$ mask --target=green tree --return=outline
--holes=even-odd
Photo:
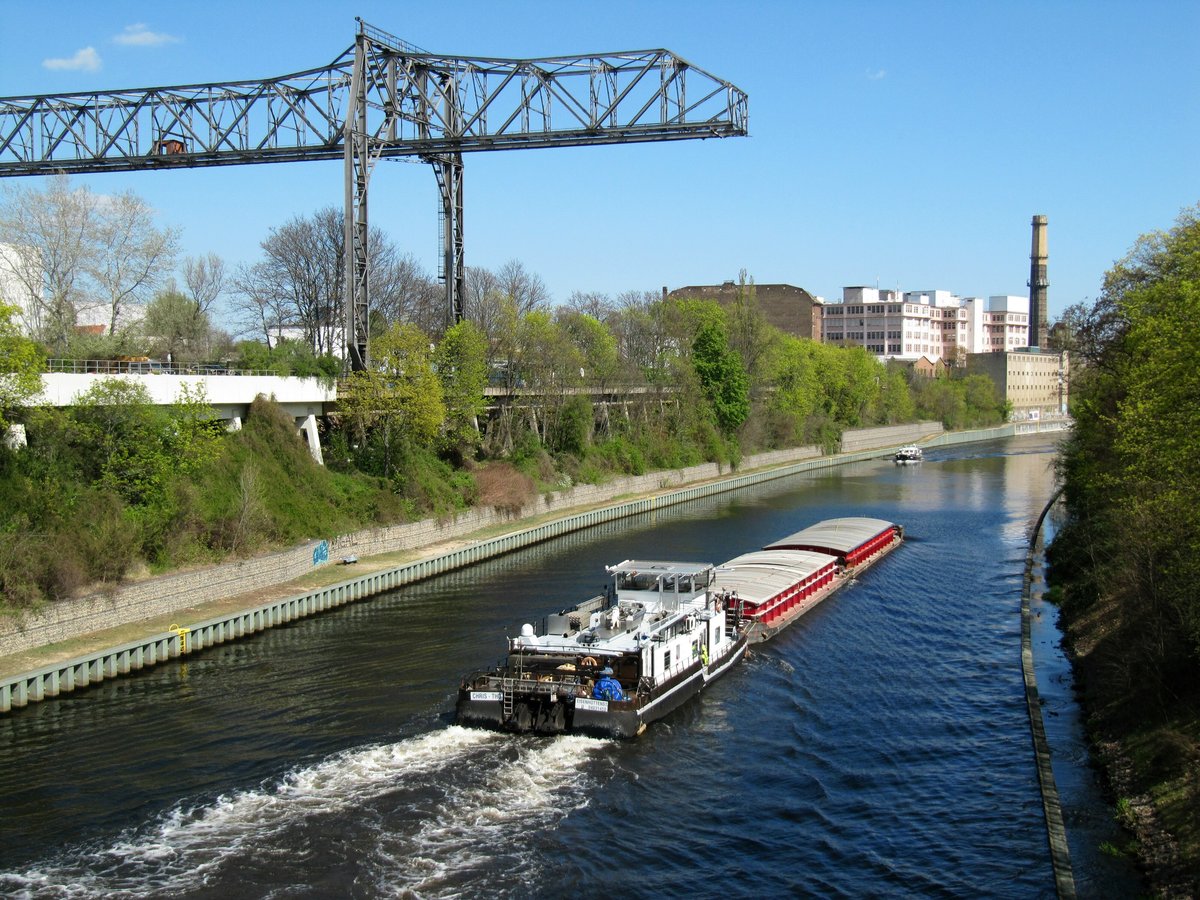
[[[143,326],[146,336],[157,348],[156,352],[164,357],[169,353],[173,362],[196,361],[201,358],[211,327],[207,314],[198,310],[196,302],[176,289],[171,287],[156,294],[147,306]]]
[[[805,439],[808,425],[822,407],[822,391],[814,358],[814,343],[774,330],[764,355],[763,366],[763,384],[772,389],[765,393],[766,413],[769,423],[768,446],[790,446]]]
[[[729,315],[730,346],[740,355],[753,386],[757,386],[760,380],[762,362],[768,346],[767,324],[759,309],[754,279],[748,276],[746,270],[742,269],[739,274],[739,280],[733,307]]]
[[[714,320],[702,324],[692,344],[693,365],[705,396],[714,412],[718,426],[726,436],[732,436],[745,421],[749,413],[749,380],[739,355],[729,347],[724,330]]]
[[[167,432],[166,445],[176,463],[176,475],[190,476],[215,458],[219,452],[223,428],[216,412],[210,404],[203,383],[192,385],[184,383],[180,388],[174,405],[170,410],[171,425]]]
[[[167,482],[175,466],[165,451],[170,424],[164,410],[154,405],[146,387],[130,379],[115,378],[98,381],[89,389],[75,397],[71,412],[77,429],[73,439],[82,447],[89,448],[87,477],[118,494],[129,506],[141,506],[161,499]]]
[[[11,417],[16,409],[30,405],[42,392],[41,374],[44,369],[45,357],[40,347],[20,334],[13,321],[17,313],[17,308],[0,302],[0,442],[7,435]]]
[[[370,345],[371,369],[352,373],[345,381],[339,393],[339,404],[352,423],[367,454],[371,470],[388,478],[396,474],[401,458],[408,449],[430,447],[447,417],[441,382],[433,369],[429,337],[414,325],[394,325],[388,331],[372,340]]]
[[[1072,386],[1081,393],[1073,404],[1076,426],[1061,461],[1070,516],[1054,547],[1057,565],[1073,575],[1072,604],[1079,608],[1101,593],[1118,601],[1125,666],[1136,669],[1136,685],[1161,697],[1189,692],[1197,683],[1196,660],[1200,658],[1200,515],[1195,502],[1200,486],[1200,344],[1194,338],[1195,323],[1200,319],[1200,206],[1184,210],[1174,228],[1140,237],[1131,252],[1106,275],[1103,292],[1080,329],[1080,352],[1088,377],[1075,379]]]
[[[830,348],[840,351],[838,362],[844,375],[840,382],[840,389],[835,395],[835,415],[838,421],[849,427],[857,427],[872,423],[886,368],[861,345],[844,348]]]
[[[487,384],[487,338],[481,329],[472,322],[464,320],[447,329],[434,354],[434,358],[446,408],[444,443],[450,449],[475,448],[480,440],[478,420],[485,410],[484,390]]]
[[[527,386],[537,392],[540,399],[540,409],[530,404],[530,426],[539,436],[543,443],[552,443],[550,436],[561,433],[560,419],[574,390],[580,386],[584,359],[580,350],[550,313],[540,309],[535,309],[520,316],[518,341],[522,351],[521,372]],[[590,422],[587,435],[583,440],[590,438]],[[566,443],[576,444],[573,438]]]
[[[619,375],[620,367],[616,337],[601,321],[591,315],[567,309],[562,311],[558,318],[561,327],[578,351],[583,370],[582,381],[589,386],[604,389]]]
[[[289,375],[300,377],[336,378],[341,370],[341,363],[329,352],[317,355],[306,342],[280,339],[270,351],[270,368],[282,375]]]
[[[905,373],[902,369],[889,367],[880,384],[880,392],[878,410],[878,421],[882,424],[894,424],[914,421],[916,414],[915,407]]]

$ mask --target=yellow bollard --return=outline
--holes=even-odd
[[[176,624],[172,624],[168,629],[177,634],[179,638],[180,655],[188,654],[189,648],[188,635],[190,632],[190,628],[180,626]]]

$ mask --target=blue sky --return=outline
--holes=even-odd
[[[759,283],[788,282],[835,300],[846,285],[949,290],[962,295],[1027,294],[1031,215],[1049,216],[1050,314],[1098,294],[1103,273],[1145,231],[1170,227],[1181,208],[1200,201],[1200,10],[1198,2],[759,2],[567,3],[225,2],[0,2],[0,95],[7,96],[263,78],[326,64],[353,42],[356,15],[434,53],[526,57],[664,47],[749,93],[749,138],[475,154],[465,158],[466,263],[494,268],[515,257],[543,277],[558,302],[575,290],[616,293],[731,280],[743,268]],[[301,163],[78,177],[100,193],[131,189],[155,205],[165,223],[181,228],[185,254],[216,252],[232,264],[253,262],[270,227],[342,200],[341,163]],[[434,274],[436,266],[438,194],[427,165],[383,162],[371,178],[371,219]]]

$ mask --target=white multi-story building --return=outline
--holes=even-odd
[[[35,257],[11,244],[0,243],[0,301],[17,308],[14,324],[25,334],[33,334],[37,329],[40,307],[36,299],[30,295],[29,285],[40,285],[40,265]]]
[[[854,286],[845,288],[841,303],[827,302],[821,306],[823,342],[841,346],[861,346],[881,358],[945,360],[955,363],[963,362],[967,353],[1011,350],[1028,344],[1028,298],[996,295],[987,299],[962,298],[943,290],[901,292],[893,290]]]
[[[977,342],[967,353],[1012,351],[1029,345],[1029,298],[1018,296],[993,296],[988,298],[987,307],[981,313],[981,327],[976,333]],[[974,298],[970,301],[982,306],[983,301]]]

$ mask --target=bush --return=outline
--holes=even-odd
[[[590,441],[594,417],[592,404],[586,397],[577,395],[570,398],[550,419],[547,437],[547,446],[550,451],[556,453],[570,453],[579,456],[583,455]]]
[[[480,505],[511,515],[517,514],[521,509],[536,493],[536,486],[534,480],[511,464],[503,461],[486,463],[475,472],[475,480],[478,486],[478,501]]]
[[[80,531],[75,539],[80,561],[88,580],[109,583],[118,582],[137,560],[140,542],[137,528],[129,519],[126,508],[119,497],[105,489],[85,493],[75,511],[76,521],[88,522],[88,527]]]
[[[632,475],[641,475],[646,473],[646,461],[641,449],[629,439],[623,436],[616,436],[592,448],[588,455],[588,461],[595,464],[604,471]]]

